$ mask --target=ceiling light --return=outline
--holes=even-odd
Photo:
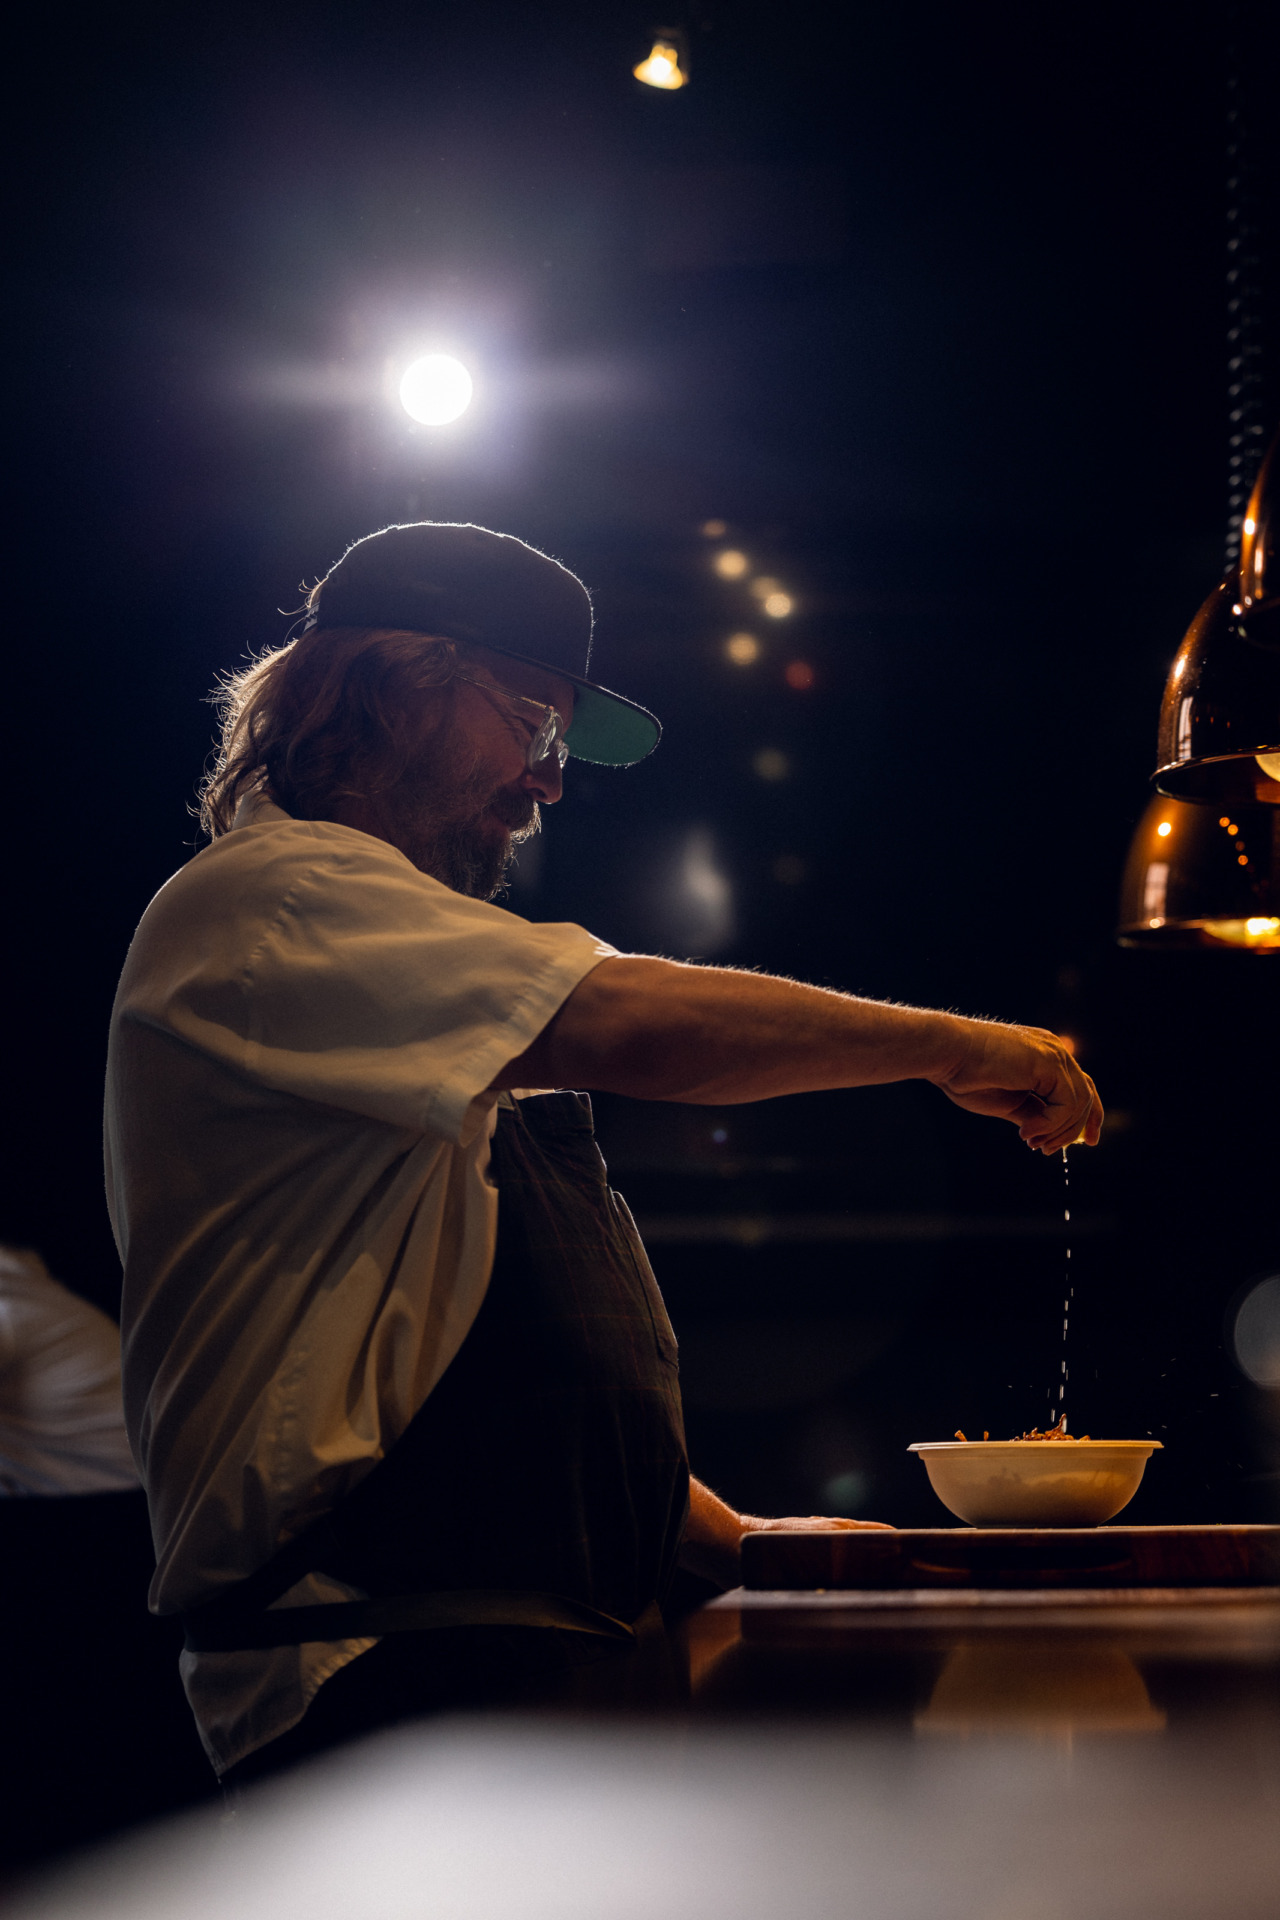
[[[473,382],[470,374],[460,362],[448,355],[435,353],[420,357],[408,367],[400,383],[399,395],[402,406],[414,420],[427,425],[443,425],[456,419],[469,407],[473,394]]]

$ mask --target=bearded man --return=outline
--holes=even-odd
[[[608,1187],[585,1094],[534,1089],[599,1088],[647,1099],[718,1104],[921,1077],[970,1110],[1011,1120],[1043,1152],[1098,1136],[1102,1115],[1092,1083],[1050,1033],[859,1000],[780,979],[622,954],[578,926],[531,923],[492,904],[513,850],[560,797],[566,759],[626,766],[657,744],[656,719],[590,678],[591,600],[574,574],[516,539],[475,527],[431,523],[388,528],[355,544],[310,595],[303,633],[225,686],[222,751],[202,798],[210,841],[148,906],[125,965],[112,1020],[106,1112],[108,1195],[122,1260],[125,1416],[150,1503],[158,1561],[150,1605],[186,1616],[183,1676],[209,1757],[223,1778],[245,1779],[371,1728],[443,1706],[542,1699],[566,1688],[589,1661],[627,1650],[652,1619],[678,1560],[730,1585],[743,1533],[758,1526],[856,1525],[849,1521],[766,1521],[737,1514],[688,1476],[671,1324],[625,1203]]]

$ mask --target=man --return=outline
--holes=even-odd
[[[149,906],[127,959],[113,1017],[107,1092],[108,1193],[123,1261],[126,1418],[151,1504],[158,1563],[150,1604],[187,1616],[183,1677],[214,1767],[238,1779],[369,1727],[442,1704],[540,1697],[592,1659],[629,1644],[661,1598],[677,1558],[731,1583],[743,1531],[772,1523],[738,1516],[687,1475],[671,1329],[625,1204],[608,1189],[583,1095],[529,1090],[582,1086],[661,1100],[720,1103],[922,1077],[972,1111],[1009,1118],[1043,1152],[1098,1135],[1102,1116],[1092,1084],[1051,1034],[867,1002],[776,979],[620,954],[577,926],[531,924],[489,903],[516,845],[560,796],[566,758],[629,765],[657,744],[658,722],[589,678],[590,597],[572,573],[517,540],[467,525],[390,527],[354,545],[310,596],[303,633],[224,688],[223,752],[203,795],[211,841]]]

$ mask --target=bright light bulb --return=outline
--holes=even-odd
[[[1259,753],[1256,757],[1257,763],[1262,771],[1274,780],[1280,781],[1280,752]]]
[[[675,90],[685,85],[689,76],[681,70],[678,47],[668,42],[656,40],[647,58],[632,69],[634,76],[644,84],[663,90]]]
[[[739,579],[748,571],[749,563],[746,555],[736,549],[725,549],[716,554],[713,564],[716,572],[720,577],[727,579]]]
[[[1203,922],[1205,932],[1212,938],[1229,945],[1267,951],[1280,950],[1280,917],[1257,916],[1244,919],[1216,920],[1211,918]]]
[[[1157,827],[1157,834],[1161,837],[1166,837],[1171,833],[1172,829],[1171,823],[1167,821],[1161,821]]]
[[[453,357],[442,354],[429,354],[414,361],[405,372],[400,385],[399,396],[404,409],[414,420],[427,425],[442,425],[457,419],[471,403],[474,383],[467,369]]]

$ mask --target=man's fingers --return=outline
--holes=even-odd
[[[827,1517],[814,1515],[771,1518],[754,1522],[750,1531],[806,1531],[829,1530],[894,1530],[891,1524],[843,1517]]]
[[[975,1056],[941,1086],[951,1100],[967,1110],[990,1117],[1006,1118],[1018,1127],[1021,1139],[1036,1150],[1050,1154],[1077,1142],[1095,1145],[1102,1128],[1103,1111],[1092,1081],[1058,1038],[1045,1030],[985,1025],[972,1036],[977,1044]]]
[[[1045,1153],[1054,1153],[1075,1144],[1095,1145],[1101,1133],[1104,1116],[1103,1109],[1092,1081],[1088,1075],[1081,1073],[1084,1086],[1081,1100],[1064,1116],[1051,1108],[1043,1109],[1039,1118],[1028,1116],[1020,1126],[1020,1136],[1032,1147]],[[1049,1124],[1056,1118],[1057,1125]]]

